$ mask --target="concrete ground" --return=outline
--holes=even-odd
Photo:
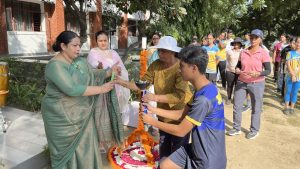
[[[227,162],[227,169],[296,169],[300,168],[300,131],[300,121],[299,100],[297,103],[295,115],[289,116],[283,114],[282,111],[283,107],[280,103],[281,99],[276,91],[273,80],[271,78],[267,78],[266,88],[265,90],[263,112],[261,118],[261,125],[260,134],[255,140],[249,140],[245,138],[250,126],[251,111],[243,112],[242,130],[242,134],[238,136],[226,136]],[[9,166],[13,166],[23,169],[28,165],[24,162],[23,165],[14,165],[18,162],[22,162],[21,158],[32,159],[33,154],[39,154],[39,152],[43,151],[43,147],[46,143],[45,136],[43,132],[43,124],[39,115],[12,108],[6,108],[2,110],[7,113],[7,110],[13,111],[17,113],[6,114],[9,119],[18,121],[18,123],[13,124],[6,135],[0,134],[0,169],[3,168],[3,163],[10,164],[5,168],[14,168]],[[233,121],[232,120],[233,105],[224,105],[226,122],[226,130],[229,130],[232,126]],[[103,161],[104,169],[111,169],[104,154]],[[126,136],[133,132],[133,128],[125,127]],[[39,167],[35,167],[30,169],[50,169],[49,165],[45,167]],[[224,99],[226,95],[226,90],[219,89]],[[16,128],[19,127],[28,130],[25,132],[21,132]],[[16,154],[9,154],[7,150],[13,150]],[[9,148],[3,148],[5,143]]]

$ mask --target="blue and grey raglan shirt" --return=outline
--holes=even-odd
[[[185,118],[189,121],[195,125],[191,133],[192,137],[190,145],[189,156],[195,160],[200,161],[201,168],[210,169],[225,169],[227,160],[226,156],[225,141],[225,129],[224,110],[224,106],[222,100],[221,94],[219,93],[217,88],[214,84],[210,83],[195,93],[193,101],[190,105],[189,103],[190,108],[189,112]]]

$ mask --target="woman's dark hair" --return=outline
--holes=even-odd
[[[208,34],[207,37],[210,35],[214,37],[212,38],[215,38],[214,32],[213,34],[212,32]]]
[[[69,44],[72,40],[73,39],[77,37],[79,38],[79,37],[75,32],[69,31],[64,31],[60,33],[56,39],[56,42],[52,45],[52,49],[56,52],[57,52],[62,50],[61,45],[61,43],[64,43],[65,45]]]
[[[109,34],[105,31],[99,31],[95,33],[95,39],[97,43],[97,39],[99,35],[107,35],[105,36],[109,37]]]
[[[161,32],[156,31],[152,34],[151,38],[155,35],[157,35],[160,39],[162,35],[162,33]],[[154,46],[154,45],[152,41],[152,39],[150,45],[150,46]]]
[[[232,33],[234,32],[230,29],[227,29],[227,33]]]
[[[283,36],[287,38],[288,35],[286,33],[282,33],[282,34],[279,35],[282,36]]]
[[[184,48],[183,48],[178,55],[180,60],[188,64],[195,65],[196,65],[198,69],[201,74],[205,74],[208,61],[208,55],[206,51],[206,50],[199,46],[189,46]]]
[[[294,37],[293,35],[289,34],[287,34],[287,38],[286,36],[287,42],[292,42]]]
[[[152,37],[155,35],[159,36],[160,39],[162,35],[162,33],[158,31],[155,31],[152,35]]]

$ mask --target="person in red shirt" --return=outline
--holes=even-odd
[[[281,61],[280,54],[282,49],[288,45],[287,42],[286,34],[281,34],[280,37],[280,42],[277,43],[274,47],[273,56],[274,72],[274,80],[277,81],[278,72],[280,64],[280,59]]]

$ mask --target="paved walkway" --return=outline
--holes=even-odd
[[[251,115],[250,111],[243,113],[243,132],[240,136],[232,137],[226,136],[226,143],[228,164],[227,169],[263,169],[267,168],[276,169],[282,168],[287,169],[291,169],[300,168],[300,150],[299,145],[300,137],[299,133],[300,125],[300,114],[299,110],[300,106],[299,98],[296,107],[296,115],[292,116],[287,116],[283,114],[278,93],[275,92],[275,88],[272,79],[268,77],[264,99],[264,111],[262,115],[262,119],[260,136],[254,140],[248,140],[244,138],[248,131]],[[25,111],[5,106],[2,110],[7,119],[12,122],[6,134],[0,133],[0,169],[50,169],[49,165],[44,166],[48,162],[43,152],[46,141],[43,122],[40,114]],[[232,104],[230,105],[225,105],[226,127],[229,130],[232,126]],[[105,155],[103,156],[104,169],[112,169],[108,163]],[[125,127],[126,136],[130,134],[133,128]],[[226,93],[223,89],[220,93],[225,97]],[[252,163],[259,159],[260,163]]]
[[[44,127],[42,119],[40,113],[34,113],[10,107],[6,107],[1,109],[7,121],[10,121],[10,125],[6,133],[0,133],[0,169],[39,169],[46,165],[48,162],[44,152],[44,148],[47,143],[45,135]]]

